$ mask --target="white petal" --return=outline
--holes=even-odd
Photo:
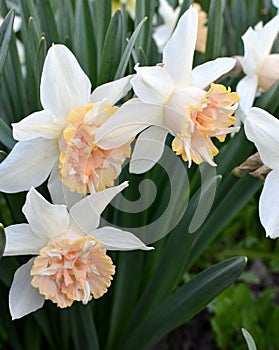
[[[244,78],[240,80],[236,88],[236,91],[240,97],[239,106],[245,114],[249,111],[253,104],[256,94],[258,83],[258,79],[257,75],[249,75],[244,77]]]
[[[265,165],[272,169],[279,169],[279,121],[274,117],[267,112],[259,108],[253,107],[247,115],[244,126],[245,126],[245,132],[247,137],[250,141],[254,142],[260,154],[261,159]]]
[[[278,212],[279,204],[279,198],[278,194],[279,182],[279,170],[275,170],[270,172],[265,180],[264,187],[260,198],[259,207],[260,220],[266,231],[267,237],[275,238],[279,238],[279,210]]]
[[[138,136],[133,152],[130,162],[129,169],[131,173],[140,174],[144,173],[151,169],[158,161],[161,157],[165,146],[165,140],[168,133],[166,129],[154,126],[152,126],[145,130]]]
[[[141,250],[152,250],[152,247],[148,247],[136,236],[129,232],[120,230],[113,227],[104,227],[93,231],[89,234],[94,237],[101,242],[104,248],[110,250],[121,250],[123,251],[140,249]]]
[[[49,140],[41,138],[30,140],[18,142],[4,161],[0,165],[0,191],[11,193],[29,190],[32,186],[36,187],[40,185],[45,181],[58,157],[59,152],[57,142],[56,140]]]
[[[136,77],[132,78],[131,83],[135,92],[139,99],[145,103],[156,104],[163,104],[170,96],[173,92],[174,88],[172,80],[165,67],[158,66],[150,67],[140,67],[136,66],[135,69],[137,72]]]
[[[130,75],[128,76],[102,85],[97,87],[93,92],[90,99],[92,103],[95,103],[100,101],[104,99],[106,99],[108,104],[112,106],[117,103],[120,99],[126,95],[131,88],[131,86],[130,81],[133,76],[134,75]]]
[[[34,259],[31,259],[25,264],[18,268],[15,273],[13,281],[10,289],[9,298],[9,306],[11,314],[13,320],[20,318],[30,313],[35,311],[43,306],[44,302],[44,296],[39,293],[38,289],[33,287],[31,283],[33,277],[29,274],[33,266]]]
[[[265,58],[271,50],[274,41],[278,33],[279,27],[279,17],[278,15],[273,18],[263,27],[259,26],[254,28],[256,29],[254,30],[250,27],[242,37],[244,45],[244,51],[245,53],[244,58],[241,63],[242,63],[245,74],[250,74],[255,73],[259,69]]]
[[[53,45],[48,52],[45,61],[42,74],[40,90],[41,102],[44,109],[49,110],[58,118],[65,119],[72,110],[78,107],[87,105],[89,103],[91,84],[88,78],[79,65],[75,57],[67,47],[63,45]]]
[[[57,162],[56,164],[53,168],[48,181],[48,190],[49,190],[53,205],[54,204],[64,204],[69,208],[70,208],[76,203],[84,197],[80,194],[76,192],[71,192],[67,186],[63,185],[59,175],[59,170]]]
[[[81,200],[73,206],[70,210],[70,214],[75,224],[85,233],[87,233],[92,230],[98,227],[100,220],[100,216],[103,211],[106,207],[116,195],[128,186],[128,182],[121,183],[121,185],[105,189],[105,190],[91,194]]]
[[[33,232],[39,237],[43,239],[50,239],[63,233],[67,231],[70,221],[70,217],[68,212],[66,206],[62,205],[53,205],[48,202],[42,195],[33,188],[31,188],[27,195],[25,204],[22,209],[22,210],[28,221]]]
[[[58,119],[54,116],[53,116],[51,112],[43,110],[43,111],[36,112],[28,116],[17,123],[12,124],[13,128],[13,136],[15,139],[20,141],[30,139],[41,137],[49,139],[57,139],[60,135],[62,131],[65,126],[65,123],[63,119]]]
[[[163,51],[163,62],[172,79],[176,87],[186,86],[190,84],[191,80],[191,73],[194,53],[197,35],[198,21],[198,14],[197,10],[192,7],[182,15],[172,36],[165,47]]]
[[[146,104],[139,101],[139,99],[132,99],[121,106],[119,110],[104,124],[100,128],[96,130],[95,139],[95,143],[100,147],[104,149],[112,149],[121,146],[130,140],[143,130],[148,127],[153,125],[164,126],[164,111],[161,105]]]
[[[6,236],[7,242],[6,240],[6,245],[5,249],[4,256],[17,255],[35,255],[39,254],[40,250],[47,244],[47,240],[37,236],[33,232],[28,224],[19,224],[15,225],[12,225],[5,228]]]
[[[203,89],[209,85],[223,75],[233,69],[234,65],[235,67],[236,60],[232,58],[228,58],[218,58],[212,61],[207,62],[194,68],[192,72],[192,85]]]

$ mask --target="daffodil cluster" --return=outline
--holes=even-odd
[[[277,203],[272,191],[277,179],[276,151],[269,156],[261,142],[262,135],[274,124],[270,140],[277,140],[274,134],[278,127],[275,121],[265,113],[255,109],[249,112],[258,89],[268,89],[278,77],[277,56],[268,55],[279,28],[279,15],[264,26],[258,25],[254,31],[251,27],[243,37],[245,53],[243,58],[221,57],[192,68],[195,48],[203,52],[206,44],[206,15],[196,6],[192,7],[181,16],[173,33],[178,11],[171,13],[172,18],[166,15],[166,1],[160,1],[161,7],[160,15],[170,22],[155,30],[154,37],[162,54],[162,61],[154,66],[135,66],[135,74],[98,86],[92,93],[90,81],[69,49],[63,45],[52,45],[47,54],[42,72],[40,88],[41,111],[36,111],[17,123],[13,124],[13,136],[18,142],[8,156],[0,165],[0,190],[7,193],[29,191],[23,209],[27,222],[6,227],[7,239],[5,255],[36,255],[16,271],[10,293],[10,309],[13,318],[19,318],[41,307],[47,298],[62,308],[71,306],[74,301],[80,301],[86,304],[93,298],[99,298],[109,289],[115,270],[112,260],[107,254],[106,250],[151,250],[142,241],[131,233],[112,227],[99,227],[101,213],[112,199],[127,186],[126,182],[118,186],[114,186],[126,159],[130,158],[129,169],[131,173],[141,174],[151,169],[159,160],[164,150],[167,134],[172,136],[171,150],[189,164],[206,162],[212,166],[216,166],[214,158],[219,152],[214,140],[223,142],[228,134],[237,132],[235,113],[240,98],[240,113],[248,115],[245,127],[248,138],[255,142],[265,163],[273,169],[268,177],[261,201],[261,217],[271,237],[279,235],[277,221],[266,216],[266,208]],[[238,84],[237,93],[216,81],[233,69],[238,59],[246,75]],[[35,188],[47,181],[53,204],[49,203]],[[120,101],[132,89],[135,96],[121,105]],[[168,34],[163,39],[162,33]]]

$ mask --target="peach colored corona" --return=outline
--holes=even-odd
[[[218,84],[211,84],[209,91],[205,94],[205,98],[201,102],[199,107],[189,105],[186,109],[186,118],[182,134],[176,135],[172,143],[172,148],[176,153],[177,155],[181,155],[184,161],[188,161],[193,160],[194,163],[198,164],[202,163],[205,159],[209,162],[217,155],[219,151],[210,138],[214,136],[221,142],[225,141],[226,133],[222,133],[222,130],[225,130],[235,124],[236,120],[232,115],[235,108],[233,107],[239,98],[236,92],[230,92],[230,89],[226,90],[225,86]],[[189,154],[186,154],[185,146],[185,140],[190,139]]]
[[[91,193],[105,189],[114,185],[114,181],[118,176],[121,170],[121,167],[125,159],[130,156],[131,150],[129,142],[117,148],[109,150],[104,150],[94,144],[95,136],[95,130],[110,118],[119,107],[111,107],[108,103],[102,111],[95,111],[93,103],[89,105],[73,110],[67,118],[68,123],[61,136],[59,142],[60,154],[59,161],[59,165],[61,181],[73,192],[77,192],[81,194]]]
[[[47,298],[62,308],[71,306],[74,301],[80,301],[86,304],[93,298],[100,298],[107,290],[111,283],[112,277],[115,272],[115,268],[110,257],[106,255],[106,250],[102,248],[101,243],[90,237],[84,237],[74,241],[71,241],[66,239],[52,243],[40,250],[40,255],[34,261],[34,265],[31,271],[33,278],[31,283],[34,287],[39,289],[40,294],[44,295],[46,300]]]

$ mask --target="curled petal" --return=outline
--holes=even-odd
[[[123,97],[127,94],[131,87],[130,81],[133,76],[134,75],[130,75],[128,76],[102,85],[97,87],[93,92],[90,99],[92,103],[95,103],[104,100],[102,99],[106,99],[107,103],[111,105],[112,106],[116,103]]]
[[[203,89],[205,88],[220,77],[234,68],[236,61],[235,59],[226,57],[224,58],[218,58],[212,61],[207,62],[194,68],[192,72],[192,85]]]
[[[123,251],[140,249],[141,250],[152,250],[152,247],[148,247],[138,238],[130,232],[124,231],[111,227],[104,227],[93,231],[89,233],[101,242],[102,242],[102,246],[106,249],[111,250],[121,250]]]
[[[278,137],[279,133],[279,121],[274,117],[267,112],[257,107],[253,107],[247,115],[244,126],[245,126],[245,132],[247,137],[250,141],[254,142],[260,154],[261,159],[265,165],[272,169],[279,169],[279,141]]]
[[[19,192],[29,190],[32,186],[36,187],[42,184],[48,176],[58,156],[58,146],[56,140],[49,140],[41,138],[30,140],[18,142],[4,161],[0,165],[0,191],[11,193]]]
[[[165,146],[165,140],[169,130],[155,126],[151,126],[151,127],[145,130],[138,136],[130,162],[129,168],[131,173],[139,174],[144,173],[151,169],[158,161],[161,157]]]
[[[163,104],[169,97],[172,93],[174,88],[172,80],[168,72],[165,68],[160,66],[148,67],[140,67],[136,66],[135,68],[137,72],[136,76],[131,80],[134,90],[139,99],[145,103],[156,104]]]
[[[17,140],[21,141],[41,137],[48,139],[57,139],[60,135],[65,125],[64,119],[58,119],[54,116],[48,111],[44,110],[42,111],[36,112],[28,116],[17,123],[12,124],[13,128],[13,137]]]
[[[33,188],[31,188],[27,195],[25,204],[22,210],[28,221],[32,230],[36,235],[44,240],[48,240],[63,233],[67,231],[69,225],[70,219],[66,206],[62,205],[55,205],[51,204],[38,192]]]
[[[76,225],[85,233],[91,231],[99,226],[100,216],[103,211],[115,196],[128,186],[128,182],[121,183],[121,185],[105,189],[105,190],[91,194],[81,200],[73,206],[70,210],[70,214]]]
[[[10,289],[9,298],[9,306],[11,314],[13,320],[20,318],[30,313],[35,311],[43,306],[45,300],[44,296],[39,293],[38,289],[34,288],[31,284],[32,277],[30,274],[31,269],[33,265],[34,259],[31,259],[25,264],[20,267],[15,273],[13,281]]]
[[[41,102],[44,109],[50,111],[58,118],[64,119],[74,109],[80,106],[84,106],[89,103],[91,84],[88,78],[79,65],[76,59],[70,50],[65,45],[52,45],[48,52],[44,64],[42,73],[40,90]]]
[[[47,243],[47,239],[38,236],[31,230],[30,225],[26,224],[15,224],[17,225],[12,225],[5,228],[6,236],[7,242],[6,240],[6,245],[5,249],[4,256],[25,255],[32,255],[39,254],[40,249]]]
[[[245,115],[249,111],[253,104],[255,98],[258,85],[258,76],[256,75],[249,75],[240,80],[236,88],[237,93],[240,97],[239,106]]]
[[[198,23],[198,14],[197,10],[192,7],[184,13],[178,22],[177,26],[175,30],[163,51],[163,62],[174,83],[175,86],[178,87],[190,85],[191,79],[191,74],[193,59],[194,52],[196,43]]]
[[[115,148],[121,146],[126,143],[134,137],[140,132],[146,128],[153,125],[164,126],[164,121],[163,123],[164,116],[163,107],[159,105],[149,104],[142,103],[139,99],[132,99],[121,106],[121,108],[104,124],[96,130],[95,138],[95,142],[100,148],[107,149]]]

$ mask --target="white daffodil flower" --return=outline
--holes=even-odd
[[[257,94],[270,88],[279,78],[279,54],[270,54],[274,41],[278,35],[279,27],[279,14],[263,26],[261,21],[254,29],[250,27],[242,37],[244,48],[244,58],[240,57],[239,61],[246,76],[239,81],[236,90],[240,97],[238,114],[242,120],[245,119],[245,114],[249,111],[253,104],[255,98]]]
[[[192,160],[198,164],[206,160],[210,165],[215,165],[212,159],[218,152],[210,137],[216,136],[220,141],[224,141],[226,134],[239,129],[229,127],[235,123],[235,118],[232,116],[238,96],[228,90],[223,85],[212,84],[208,91],[203,90],[213,81],[232,69],[236,63],[234,58],[221,58],[211,61],[192,69],[192,64],[197,32],[198,13],[196,9],[190,8],[181,18],[171,38],[163,51],[163,63],[153,67],[136,67],[137,74],[131,80],[135,93],[138,97],[127,102],[104,124],[96,132],[96,144],[105,149],[110,149],[124,144],[132,137],[143,131],[137,139],[130,163],[130,171],[134,173],[143,173],[150,169],[161,157],[168,132],[175,136],[172,145],[174,151],[190,164]]]
[[[62,308],[71,306],[74,301],[81,301],[86,305],[92,298],[99,298],[106,292],[111,283],[112,277],[115,272],[115,268],[110,257],[106,254],[106,250],[152,250],[132,234],[112,227],[98,228],[101,214],[109,202],[121,191],[129,185],[126,181],[120,185],[90,195],[78,202],[68,211],[65,205],[52,205],[47,201],[33,188],[28,192],[26,202],[23,208],[23,212],[29,224],[19,224],[10,226],[6,228],[7,241],[4,256],[23,255],[38,255],[19,268],[15,273],[9,296],[9,307],[13,319],[20,318],[42,307],[47,298]]]
[[[260,157],[264,164],[272,170],[267,176],[265,180],[263,190],[260,197],[259,206],[259,214],[261,222],[266,231],[267,237],[275,238],[279,238],[279,198],[278,194],[279,186],[279,120],[274,117],[264,110],[254,107],[248,112],[244,125],[247,138],[254,143],[259,152]]]
[[[64,45],[53,45],[49,50],[44,63],[40,88],[41,103],[44,109],[28,116],[19,122],[13,125],[13,137],[19,141],[8,156],[0,165],[0,190],[4,192],[17,192],[27,190],[43,183],[50,174],[49,187],[53,201],[58,204],[75,202],[87,193],[98,191],[113,185],[121,170],[121,165],[130,153],[130,141],[118,148],[108,151],[100,149],[94,142],[95,132],[119,107],[111,107],[130,90],[130,76],[99,86],[91,93],[91,84],[88,78],[79,65],[73,54]]]
[[[179,0],[179,6],[174,9],[167,0],[160,0],[159,10],[158,11],[164,22],[164,24],[154,28],[153,38],[158,48],[159,52],[162,52],[165,46],[170,38],[173,31],[178,18],[183,0]],[[195,46],[195,49],[200,52],[204,53],[206,48],[207,30],[207,25],[206,27],[207,20],[207,16],[206,12],[202,11],[200,5],[197,3],[193,3],[192,6],[198,10],[198,27],[197,38]]]

